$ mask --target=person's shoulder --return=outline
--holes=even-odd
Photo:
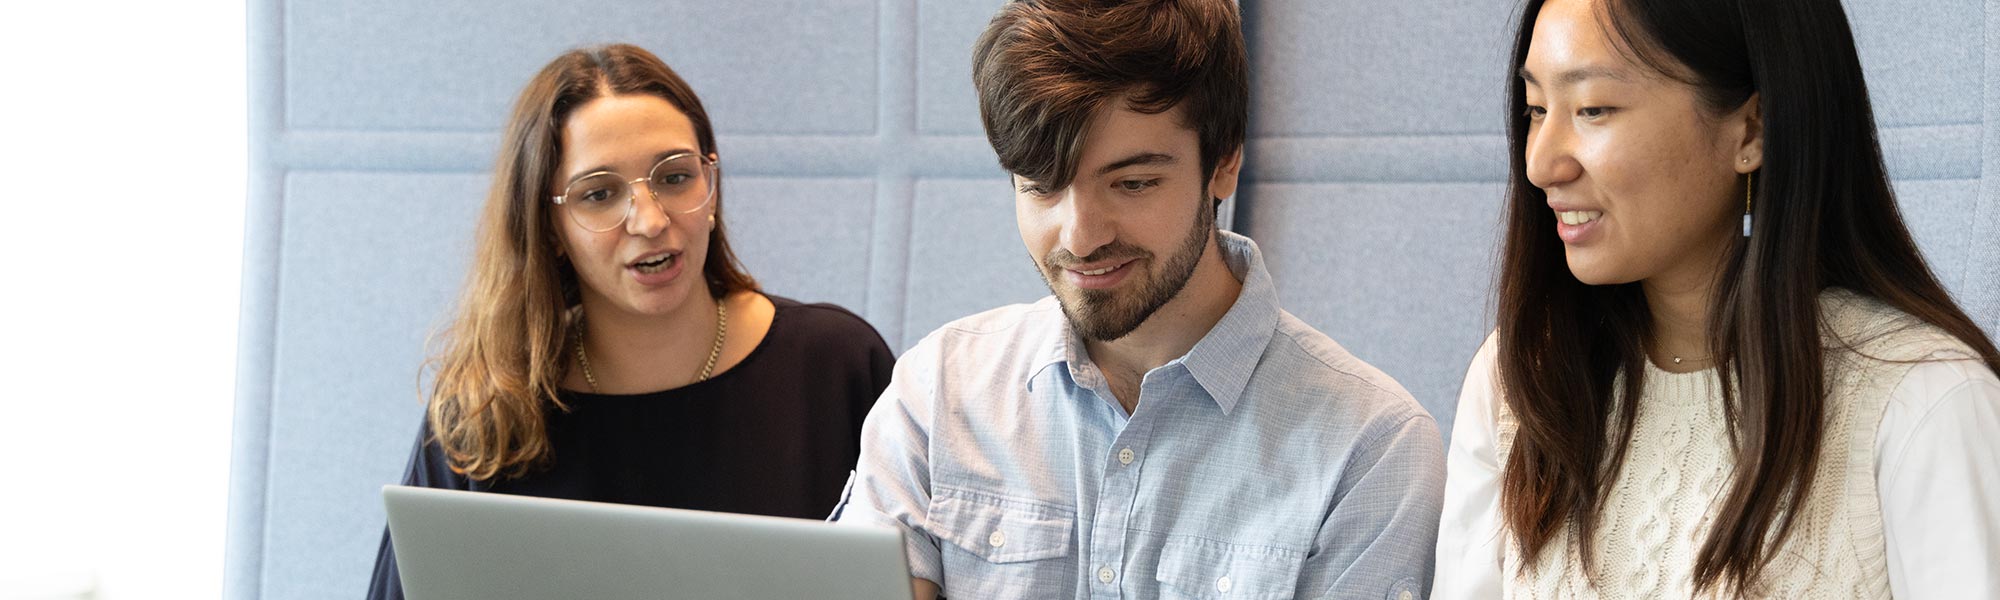
[[[1060,328],[1048,326],[1062,318],[1060,307],[1051,295],[1031,303],[1011,304],[994,308],[950,321],[927,334],[919,343],[958,348],[970,346],[1036,345],[1060,334]]]
[[[833,303],[803,303],[789,298],[766,294],[774,306],[774,318],[764,344],[775,344],[785,355],[802,357],[821,366],[848,365],[861,370],[881,357],[893,359],[893,354],[883,336],[866,320],[852,311]]]
[[[1831,360],[1855,363],[1904,363],[1930,361],[1976,360],[1981,357],[1973,347],[1940,327],[1899,309],[1878,298],[1843,288],[1833,287],[1822,292],[1819,297],[1822,337]]]
[[[1912,414],[1926,414],[1957,399],[1992,393],[1997,377],[1976,348],[1947,331],[1874,297],[1842,288],[1831,288],[1821,293],[1820,306],[1826,382],[1835,397],[1863,403],[1881,401]]]
[[[766,294],[779,317],[787,326],[811,332],[844,336],[866,334],[862,337],[872,337],[879,339],[879,334],[866,319],[846,308],[836,304],[824,302],[806,303],[782,296]]]
[[[1407,389],[1387,373],[1355,356],[1332,338],[1306,324],[1288,312],[1282,312],[1273,340],[1256,371],[1258,376],[1286,378],[1285,387],[1306,392],[1305,396],[1331,399],[1332,414],[1369,421],[1400,423],[1415,418],[1430,420],[1430,415]]]
[[[1024,377],[1060,356],[1064,332],[1061,309],[1052,297],[1046,297],[1036,302],[1002,306],[951,321],[929,332],[908,349],[899,360],[899,368],[953,373],[951,379],[955,385],[999,385]],[[978,368],[957,368],[952,366],[977,364]]]
[[[1940,407],[1956,402],[1964,403],[1963,409],[1971,409],[1977,412],[1989,411],[1993,408],[1975,409],[1980,405],[1991,407],[2000,406],[2000,384],[2000,375],[1981,361],[1973,360],[1933,360],[1913,364],[1892,391],[1888,401],[1905,407],[1911,415],[1931,415]]]
[[[1497,369],[1498,351],[1497,344],[1499,330],[1495,329],[1487,334],[1473,356],[1471,365],[1476,368]]]
[[[1343,346],[1324,333],[1306,324],[1288,312],[1282,312],[1274,337],[1272,346],[1264,356],[1264,361],[1284,361],[1282,374],[1311,382],[1315,381],[1349,390],[1353,396],[1373,402],[1399,404],[1405,401],[1414,406],[1414,399],[1401,384],[1381,370],[1355,356]]]

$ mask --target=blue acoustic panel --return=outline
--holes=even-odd
[[[972,46],[991,18],[1004,3],[990,0],[976,2],[918,3],[918,19],[916,68],[917,74],[917,130],[927,134],[984,135],[978,112],[977,96],[971,79]]]
[[[1257,184],[1248,191],[1257,203],[1249,235],[1262,246],[1285,308],[1401,382],[1439,421],[1441,430],[1449,432],[1464,372],[1478,346],[1492,327],[1493,295],[1502,190],[1500,184]]]
[[[1863,66],[1878,124],[1891,126],[1978,123],[1981,119],[1982,48],[1976,41],[1983,39],[1984,0],[1933,0],[1922,2],[1896,1],[1844,1]]]
[[[1977,179],[1981,173],[1981,150],[1978,139],[1985,128],[1981,123],[1921,126],[1900,126],[1878,127],[1878,138],[1889,175],[1893,180],[1914,179]]]
[[[643,2],[599,0],[553,3],[520,0],[407,3],[390,0],[358,0],[347,2],[293,2],[285,5],[284,123],[294,129],[488,130],[500,126],[521,86],[552,57],[571,47],[617,41],[636,43],[660,55],[700,93],[720,132],[874,133],[877,110],[877,3],[863,0],[776,0],[743,4],[674,0]]]
[[[293,173],[286,181],[278,299],[266,517],[263,596],[273,598],[350,598],[364,590],[382,523],[378,489],[399,479],[423,406],[419,376],[427,336],[445,325],[471,260],[471,237],[488,178],[470,174],[304,173]]]
[[[1972,259],[1979,246],[1995,244],[1991,238],[1981,239],[1975,236],[1975,223],[1971,217],[1979,204],[1977,180],[1902,180],[1894,184],[1900,211],[1930,268],[1954,296],[1962,299],[1978,292],[1970,282]]]
[[[1266,182],[1327,181],[1368,182],[1459,182],[1504,181],[1507,176],[1508,147],[1503,134],[1384,136],[1255,137],[1247,141],[1246,172],[1251,180]],[[1979,124],[1884,127],[1878,131],[1886,165],[1892,178],[1941,179],[1978,178],[1981,168],[1980,138],[1985,128]]]
[[[1966,296],[1958,298],[1974,319],[1984,327],[1990,337],[2000,338],[2000,241],[2000,212],[2000,10],[1994,10],[1990,1],[1983,19],[1984,27],[1982,106],[1981,114],[1985,124],[1980,138],[1982,174],[1974,214],[1969,217],[1974,223],[1971,239],[1975,242],[1969,250]]]
[[[1432,134],[1501,133],[1512,18],[1516,3],[1485,0],[1412,0],[1392,3],[1357,0],[1287,0],[1244,4],[1245,28],[1252,61],[1252,134],[1261,137],[1395,134],[1409,136]]]
[[[899,347],[907,348],[936,328],[958,318],[1008,304],[1031,302],[1049,293],[1021,240],[1014,216],[1014,204],[1008,181],[1003,178],[983,179],[921,179],[915,182],[908,240],[909,254],[905,295],[907,303]]]
[[[1429,182],[1433,183],[1503,181],[1507,176],[1508,151],[1505,136],[1498,134],[1471,135],[1405,135],[1290,137],[1255,137],[1247,141],[1245,169],[1249,181],[1266,182],[1333,181],[1356,182]]]
[[[727,180],[725,215],[735,253],[767,292],[805,302],[830,302],[862,314],[867,304],[875,188],[873,178],[820,179],[736,178]]]

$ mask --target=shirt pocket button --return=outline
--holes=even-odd
[[[1297,595],[1296,585],[1306,556],[1305,552],[1284,547],[1234,544],[1190,536],[1170,536],[1162,543],[1156,576],[1161,598],[1186,599],[1213,599],[1234,598],[1252,600],[1290,600]],[[1388,599],[1397,600],[1393,595],[1384,595]]]

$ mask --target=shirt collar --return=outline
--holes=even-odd
[[[1223,317],[1181,360],[1190,373],[1227,415],[1239,401],[1277,326],[1280,310],[1274,286],[1257,245],[1251,239],[1232,232],[1218,231],[1218,245],[1223,259],[1242,286],[1236,301]]]
[[[1274,286],[1257,245],[1247,237],[1228,231],[1217,231],[1219,253],[1230,271],[1242,283],[1238,298],[1220,321],[1183,356],[1177,359],[1225,413],[1231,413],[1242,395],[1276,328],[1280,311]],[[1082,387],[1091,387],[1095,377],[1101,377],[1092,367],[1080,372],[1078,367],[1089,364],[1082,341],[1076,335],[1053,296],[1044,299],[1051,316],[1053,335],[1028,371],[1027,384],[1032,391],[1036,379],[1051,366],[1062,364],[1073,382]]]
[[[1088,362],[1078,353],[1083,343],[1075,335],[1057,299],[1051,294],[1037,303],[1036,311],[1040,313],[1041,329],[1044,333],[1038,353],[1031,363],[1026,380],[1027,389],[1031,392],[1035,389],[1037,380],[1051,367],[1061,365],[1068,367],[1062,371],[1074,381],[1078,380],[1073,366]]]

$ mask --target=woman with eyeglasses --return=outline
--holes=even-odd
[[[657,57],[635,46],[614,45],[565,53],[532,78],[514,107],[478,233],[474,272],[432,367],[436,379],[404,483],[410,485],[656,506],[820,519],[834,503],[857,456],[859,427],[889,379],[894,358],[878,334],[858,316],[830,304],[806,304],[762,293],[735,260],[725,235],[720,161],[708,116],[690,87]],[[402,597],[390,541],[385,531],[369,597]]]
[[[1839,0],[1529,0],[1522,15],[1510,68],[1512,165],[1496,331],[1477,354],[1465,380],[1452,434],[1434,593],[1437,598],[2000,598],[2000,352],[1933,276],[1905,227],[1883,165],[1861,65]]]

